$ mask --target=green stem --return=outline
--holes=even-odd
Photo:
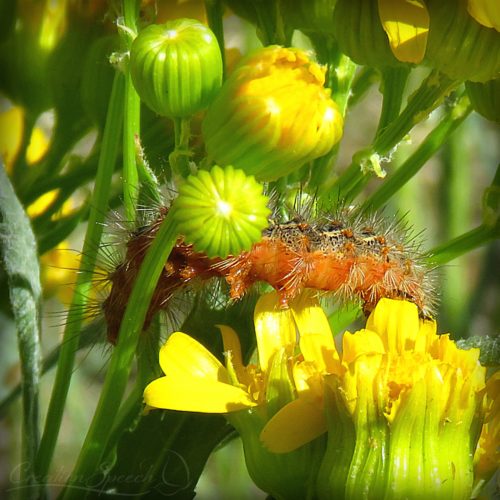
[[[131,222],[135,221],[137,202],[139,194],[139,183],[136,159],[136,155],[135,138],[140,136],[140,99],[133,85],[131,75],[127,67],[126,73],[124,117],[123,148],[123,186],[124,204],[126,219]],[[124,25],[126,29],[120,30],[123,46],[128,51],[133,40],[133,36],[136,32],[136,22],[138,11],[138,5],[136,0],[123,0]]]
[[[448,139],[455,130],[466,118],[470,113],[472,109],[467,97],[463,96],[454,107],[450,108],[445,116],[435,128],[430,132],[422,143],[408,159],[391,175],[385,181],[378,190],[373,193],[365,202],[362,207],[362,210],[369,209],[376,209],[382,206],[404,185],[410,180],[441,147]]]
[[[139,192],[139,182],[136,158],[135,137],[138,137],[140,133],[140,99],[132,83],[132,79],[128,70],[126,75],[125,96],[124,123],[123,154],[123,188],[125,215],[128,221],[135,221],[137,203]]]
[[[449,262],[460,256],[488,243],[498,237],[498,228],[483,224],[459,236],[444,244],[438,246],[431,250],[429,260],[432,265],[441,265]]]
[[[22,130],[21,143],[13,165],[12,176],[16,185],[22,183],[23,179],[27,175],[28,169],[26,159],[26,153],[30,143],[32,133],[38,116],[28,111],[26,111],[23,117],[23,126]]]
[[[351,86],[351,90],[348,101],[348,105],[351,109],[353,107],[361,100],[368,90],[379,78],[378,72],[374,68],[368,67],[362,67],[359,73],[355,78]]]
[[[381,113],[376,134],[376,138],[382,134],[389,124],[396,120],[400,112],[404,92],[410,71],[410,68],[404,66],[400,67],[387,67],[382,70],[382,80],[383,100]]]
[[[65,500],[81,498],[81,490],[79,486],[85,487],[85,481],[90,479],[96,471],[96,465],[102,460],[110,433],[127,384],[139,337],[142,331],[148,307],[160,275],[177,238],[177,230],[173,218],[174,209],[171,209],[161,225],[157,235],[148,251],[142,264],[131,294],[121,325],[117,343],[112,356],[96,411],[79,456],[75,467],[62,496]]]
[[[56,375],[46,419],[45,427],[36,461],[36,475],[41,480],[46,477],[51,461],[58,436],[72,373],[75,355],[79,344],[80,332],[83,322],[82,310],[86,307],[88,294],[91,286],[92,275],[103,230],[108,197],[121,136],[124,92],[124,77],[120,74],[116,74],[113,85],[104,133],[97,174],[95,182],[88,224],[83,246],[81,263],[75,287],[72,303],[69,310]]]
[[[98,322],[94,322],[87,325],[83,328],[78,349],[80,350],[95,344],[102,340],[103,334],[100,327],[102,325]],[[0,403],[0,420],[5,416],[9,408],[18,398],[22,392],[21,382],[10,391],[10,392]],[[41,364],[40,375],[43,376],[57,364],[62,346],[61,344],[53,349],[49,354],[44,357]]]
[[[336,43],[331,37],[316,36],[311,38],[315,47],[319,62],[328,65],[328,70],[326,82],[326,86],[332,90],[331,98],[337,105],[342,117],[345,117],[349,95],[357,65],[346,56],[340,52]],[[311,173],[311,178],[309,182],[310,187],[320,191],[325,184],[325,180],[330,176],[333,167],[339,150],[339,146],[337,143],[328,154],[314,161]]]
[[[190,174],[189,158],[190,156],[189,146],[190,132],[190,118],[174,118],[175,149],[169,156],[169,161],[172,171],[172,175],[174,179],[185,178]]]
[[[370,171],[378,171],[381,176],[380,163],[381,157],[391,152],[414,126],[428,116],[431,111],[439,106],[442,100],[459,82],[454,81],[436,71],[432,71],[409,100],[407,105],[396,120],[392,121],[375,140],[372,146],[356,153],[351,164],[340,177],[329,189],[336,191],[341,199],[353,199],[359,193],[370,178],[366,173]]]

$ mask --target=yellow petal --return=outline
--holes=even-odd
[[[286,453],[294,450],[320,436],[327,430],[326,419],[324,413],[323,408],[299,398],[286,405],[270,419],[260,434],[260,439],[265,447],[274,453]]]
[[[384,299],[380,300],[374,310],[369,317],[366,325],[366,329],[378,333],[383,341],[387,351],[395,353],[401,353],[407,350],[413,350],[417,338],[419,333],[420,325],[417,306],[407,301],[402,300]]]
[[[153,381],[145,388],[144,395],[145,403],[151,407],[183,411],[190,411],[208,413],[226,413],[251,407],[256,405],[245,391],[237,387],[219,382],[196,378],[168,376]]]
[[[300,334],[300,349],[306,361],[314,361],[320,371],[330,373],[337,373],[339,369],[339,358],[334,341],[332,332],[327,318],[316,296],[311,291],[307,290],[291,303],[291,309]]]
[[[497,31],[500,31],[500,2],[497,0],[468,0],[468,12],[477,22],[489,28],[493,28]]]
[[[423,0],[378,0],[379,16],[384,30],[388,37],[391,49],[395,57],[402,62],[417,63],[421,62],[425,54],[427,39],[429,28],[429,15]]]
[[[284,309],[280,307],[278,296],[276,292],[272,292],[262,295],[259,299],[256,305],[254,315],[254,320],[259,359],[260,366],[263,372],[267,372],[269,368],[269,364],[272,357],[276,352],[284,347],[292,353],[296,340],[296,328],[290,308]]]
[[[379,354],[381,355],[385,354],[385,349],[382,340],[378,334],[369,330],[364,329],[353,334],[349,332],[345,332],[343,339],[343,350],[342,359],[344,364],[347,365],[355,361],[359,357],[365,355]]]
[[[224,351],[231,352],[231,356],[232,362],[237,372],[243,368],[243,364],[242,357],[240,341],[238,336],[234,329],[228,326],[224,325],[215,325],[220,329],[223,339]]]
[[[174,332],[161,349],[159,355],[161,368],[164,373],[176,380],[182,380],[183,377],[205,379],[208,381],[217,381],[225,383],[229,383],[229,377],[226,369],[213,354],[210,353],[204,346],[188,335],[181,332]]]

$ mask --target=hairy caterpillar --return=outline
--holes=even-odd
[[[165,265],[152,298],[145,321],[144,330],[148,327],[154,315],[165,308],[175,292],[196,280],[204,281],[213,278],[223,278],[230,285],[230,299],[239,300],[256,282],[266,282],[278,291],[283,308],[305,288],[331,293],[338,299],[360,301],[366,313],[370,312],[381,297],[408,299],[417,305],[423,318],[433,315],[435,299],[432,283],[432,270],[426,266],[417,245],[408,240],[407,231],[398,223],[388,224],[380,217],[372,216],[368,219],[350,216],[347,210],[333,216],[324,215],[310,224],[300,215],[285,223],[271,221],[260,242],[255,244],[249,251],[223,259],[207,257],[179,239]],[[162,207],[156,221],[133,232],[127,244],[125,260],[110,273],[111,291],[102,306],[107,324],[109,341],[115,344],[125,308],[141,263],[147,250],[168,210]]]

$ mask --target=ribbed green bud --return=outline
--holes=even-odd
[[[427,0],[426,4],[428,8],[431,22],[426,54],[426,60],[433,66],[452,78],[459,80],[469,80],[477,82],[483,82],[500,77],[500,33],[494,29],[486,27],[478,23],[467,11],[467,0]]]
[[[498,78],[484,83],[472,82],[466,82],[466,87],[473,109],[489,120],[500,123],[500,78]]]
[[[335,36],[341,51],[358,64],[376,67],[397,66],[403,64],[392,54],[388,38],[382,26],[377,2],[361,0],[338,0],[335,7],[333,20]]]
[[[268,200],[263,193],[263,187],[252,176],[248,176],[242,171],[229,166],[223,168],[215,165],[211,171],[200,171],[195,175],[189,176],[179,189],[179,195],[175,203],[175,217],[180,232],[188,243],[192,243],[197,251],[205,252],[209,257],[226,257],[230,254],[236,255],[245,250],[249,250],[254,243],[260,241],[263,229],[268,225],[267,217],[271,213],[267,206]]]
[[[141,99],[153,110],[159,114],[173,118],[185,118],[207,107],[219,89],[222,81],[222,58],[216,37],[209,28],[195,20],[179,19],[160,25],[151,25],[141,31],[132,44],[130,54],[130,70],[134,85]]]
[[[208,158],[222,165],[233,165],[263,181],[270,181],[291,173],[310,161],[328,153],[342,135],[343,120],[336,104],[330,97],[331,90],[324,88],[325,69],[309,59],[307,55],[299,49],[270,46],[257,51],[245,59],[225,82],[221,90],[207,111],[202,127]]]

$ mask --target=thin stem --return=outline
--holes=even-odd
[[[488,243],[497,238],[499,231],[494,227],[483,224],[455,238],[450,241],[436,247],[430,252],[431,256],[429,260],[432,265],[440,265],[445,264],[455,259],[460,256]]]
[[[38,116],[26,110],[23,116],[23,120],[21,142],[13,166],[13,178],[16,184],[21,183],[28,171],[26,159],[26,154],[34,127]]]
[[[139,137],[140,133],[140,99],[133,85],[131,75],[127,67],[126,74],[124,118],[123,153],[123,189],[125,213],[127,220],[135,222],[137,202],[139,194],[139,181],[136,160],[136,154],[135,137]],[[136,33],[136,22],[138,10],[138,3],[134,0],[123,0],[124,25],[127,29],[120,30],[123,43],[127,51],[128,51],[133,40],[131,33]]]
[[[91,284],[93,270],[96,263],[97,253],[104,226],[104,220],[114,167],[116,160],[121,136],[124,92],[124,76],[117,73],[115,77],[109,106],[96,179],[94,187],[88,224],[83,246],[81,263],[75,287],[72,303],[70,307],[54,384],[46,419],[45,427],[36,463],[36,474],[40,481],[46,477],[54,451],[60,427],[72,373],[75,355],[79,344],[80,333],[84,318],[81,313],[87,303],[87,299]]]
[[[378,175],[382,174],[380,165],[381,157],[391,152],[411,129],[414,125],[427,117],[431,111],[439,106],[442,100],[458,83],[433,70],[413,95],[406,106],[397,119],[391,122],[375,140],[372,146],[356,153],[353,157],[353,161],[340,177],[329,189],[338,192],[340,199],[353,199],[362,189],[370,178],[366,172],[378,170]]]
[[[173,217],[175,209],[171,209],[161,225],[157,235],[146,255],[133,288],[121,325],[117,343],[112,356],[96,411],[73,472],[63,493],[64,500],[81,498],[81,490],[77,485],[84,485],[84,481],[92,476],[96,471],[96,466],[102,459],[107,445],[107,441],[114,424],[117,408],[119,408],[125,391],[138,341],[143,327],[148,307],[160,275],[177,238],[177,232]]]
[[[385,181],[378,190],[373,193],[363,204],[362,209],[376,209],[382,206],[404,185],[411,179],[440,148],[448,139],[455,130],[467,117],[471,111],[471,107],[467,97],[462,97],[454,107],[449,109],[448,112],[436,127],[430,132],[422,143],[408,159],[391,175]]]
[[[371,86],[377,81],[379,80],[379,75],[377,71],[373,68],[369,67],[362,67],[358,74],[355,78],[352,84],[350,93],[348,101],[348,106],[351,108],[355,106],[363,97]]]
[[[398,116],[400,112],[404,92],[410,71],[410,68],[405,66],[401,67],[387,67],[382,70],[383,104],[376,134],[376,137],[380,136],[390,123],[392,123]]]
[[[318,59],[322,63],[328,65],[328,70],[326,82],[326,86],[330,88],[332,100],[337,104],[339,111],[343,117],[345,117],[349,95],[357,65],[346,56],[340,52],[336,43],[331,37],[317,36],[311,38],[314,44]],[[339,150],[339,146],[337,143],[328,154],[314,161],[311,173],[311,178],[309,182],[309,186],[320,191],[325,184],[325,180],[330,176],[333,167]]]
[[[190,129],[190,120],[187,118],[174,118],[175,149],[169,156],[169,161],[172,171],[173,178],[185,178],[190,174],[189,159],[190,153],[189,149]]]

